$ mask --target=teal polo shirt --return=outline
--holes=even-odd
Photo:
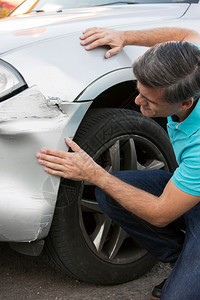
[[[168,117],[168,122],[167,126],[168,132],[175,154],[178,164],[179,165],[175,171],[172,177],[172,181],[178,188],[187,193],[196,196],[200,196],[200,98],[195,107],[188,117],[182,122],[176,122],[173,117]]]

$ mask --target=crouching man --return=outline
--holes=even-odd
[[[86,51],[102,45],[109,45],[111,49],[106,52],[105,57],[108,58],[122,50],[125,45],[135,45],[150,46],[143,56],[139,57],[133,64],[133,71],[137,79],[138,96],[135,100],[144,116],[151,117],[168,117],[168,132],[176,157],[179,166],[173,174],[161,170],[145,171],[123,171],[111,175],[94,162],[76,143],[67,138],[66,143],[74,152],[67,152],[43,148],[37,155],[38,162],[45,166],[44,170],[48,173],[70,179],[88,181],[96,186],[96,198],[103,211],[118,224],[138,243],[159,260],[166,262],[176,263],[170,276],[164,283],[154,289],[152,293],[152,299],[172,300],[198,300],[200,296],[200,187],[200,52],[199,46],[200,36],[195,32],[187,29],[169,28],[161,28],[150,30],[126,32],[100,28],[90,28],[83,33],[81,44],[86,46]]]

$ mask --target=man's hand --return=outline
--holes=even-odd
[[[111,29],[103,28],[99,28],[93,27],[95,28],[90,28],[85,30],[80,38],[82,40],[81,45],[86,45],[85,49],[88,50],[101,46],[106,45],[110,46],[111,48],[110,50],[106,52],[105,57],[106,58],[108,58],[113,55],[116,54],[121,51],[124,46],[125,46],[124,33],[123,31],[118,31]]]
[[[108,45],[111,49],[106,52],[105,57],[108,58],[113,55],[121,51],[124,46],[129,45],[141,46],[150,47],[160,43],[171,41],[185,41],[193,43],[200,45],[200,35],[196,31],[188,29],[180,28],[158,28],[146,30],[119,31],[112,29],[93,27],[95,28],[90,28],[84,31],[82,36],[80,37],[81,41],[81,45],[84,45],[86,50],[90,50],[99,46]]]
[[[72,141],[68,138],[66,138],[66,143],[74,152],[68,152],[43,148],[35,155],[38,159],[38,163],[45,166],[44,170],[48,173],[65,178],[76,180],[84,180],[92,183],[96,181],[99,176],[98,172],[100,173],[105,172],[99,165],[95,163],[91,157],[79,147],[76,143]]]

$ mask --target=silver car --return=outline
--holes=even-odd
[[[133,101],[137,94],[136,84],[131,65],[134,60],[145,51],[146,47],[127,46],[118,54],[107,60],[104,58],[105,46],[87,52],[81,45],[79,37],[84,29],[93,26],[109,27],[122,30],[153,28],[160,26],[185,27],[199,29],[200,5],[197,1],[159,1],[115,2],[110,0],[86,1],[67,1],[63,4],[57,0],[59,8],[54,12],[44,12],[44,1],[39,1],[43,6],[35,8],[41,13],[32,13],[4,19],[0,21],[0,158],[1,162],[0,199],[0,242],[7,242],[15,250],[28,255],[42,255],[59,268],[80,279],[100,284],[115,284],[132,280],[143,274],[154,265],[155,259],[137,244],[118,226],[103,214],[95,200],[94,191],[95,187],[87,183],[68,180],[47,174],[37,162],[35,155],[42,147],[48,147],[68,151],[64,140],[67,136],[72,138],[109,172],[118,170],[137,169],[143,170],[158,169],[173,171],[176,166],[174,155],[165,130],[166,120],[161,118],[155,120],[145,119]]]

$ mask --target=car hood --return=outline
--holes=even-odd
[[[96,26],[113,27],[121,29],[123,23],[123,28],[128,27],[130,23],[135,23],[137,27],[143,23],[156,22],[160,22],[165,20],[176,19],[180,18],[185,13],[188,8],[189,4],[184,3],[180,4],[152,4],[148,5],[144,4],[121,5],[76,9],[69,9],[62,12],[52,13],[29,14],[22,16],[6,18],[0,21],[0,40],[1,38],[0,51],[1,54],[30,44],[67,34],[73,34],[73,32],[80,32],[89,27]]]

